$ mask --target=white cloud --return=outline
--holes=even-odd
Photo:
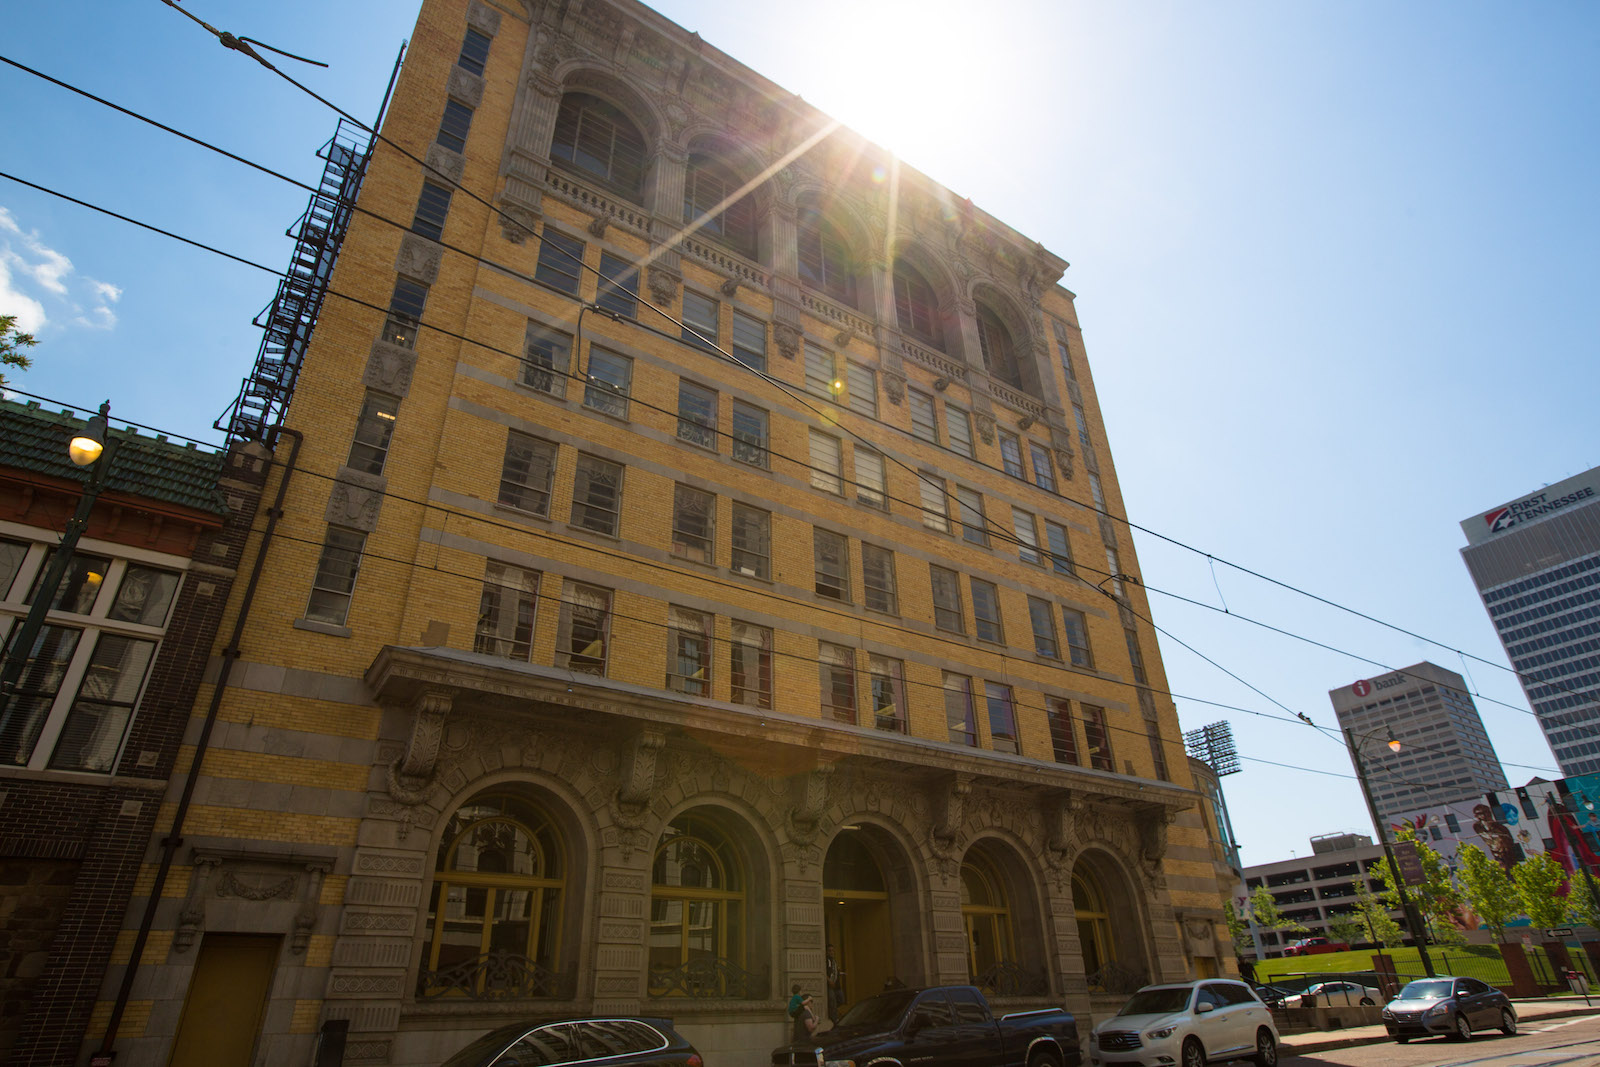
[[[115,326],[118,318],[111,306],[121,298],[122,287],[78,274],[68,256],[45,243],[36,230],[24,230],[7,208],[0,207],[0,314],[17,315],[19,330],[38,332],[60,315],[68,322],[87,329],[108,330]],[[60,310],[53,310],[46,305],[58,305]]]

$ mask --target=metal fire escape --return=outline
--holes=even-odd
[[[326,161],[322,179],[304,214],[285,233],[297,240],[290,265],[271,303],[253,322],[265,330],[254,368],[233,405],[217,425],[227,432],[229,445],[257,439],[272,444],[287,408],[327,290],[329,279],[349,224],[353,206],[371,154],[371,143],[366,131],[342,118],[332,138],[317,154]]]

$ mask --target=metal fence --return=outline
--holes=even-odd
[[[1430,953],[1436,974],[1477,978],[1489,985],[1510,988],[1511,978],[1504,959],[1496,949],[1493,955],[1440,946],[1431,946]],[[1378,972],[1368,970],[1341,972],[1306,972],[1265,977],[1261,980],[1289,994],[1302,994],[1311,987],[1328,982],[1349,982],[1383,991],[1385,984]],[[1540,987],[1566,989],[1567,983],[1542,946],[1534,945],[1523,948],[1535,981]],[[1581,946],[1567,945],[1570,966],[1584,974],[1592,986],[1600,986],[1600,975]],[[1414,979],[1426,977],[1419,966],[1408,962],[1406,971],[1397,971],[1395,976],[1400,986]],[[1319,997],[1319,1003],[1343,1003],[1336,992],[1332,1001]],[[1299,1006],[1291,997],[1291,1006]]]

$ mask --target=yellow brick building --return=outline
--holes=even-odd
[[[1138,983],[1216,972],[1226,941],[1211,858],[1138,571],[1062,259],[833,123],[782,89],[632,0],[426,0],[382,130],[341,253],[274,452],[268,497],[288,481],[233,668],[194,714],[216,711],[150,941],[172,947],[133,976],[117,1042],[126,1062],[162,1062],[219,1029],[247,1037],[261,1062],[306,1062],[317,1036],[348,1028],[345,1063],[430,1064],[506,1018],[597,1012],[668,1014],[713,1062],[758,1061],[783,1037],[791,982],[823,992],[834,946],[840,1004],[899,982],[977,982],[1003,1005],[1065,1003],[1087,1024]],[[199,997],[220,982],[261,991],[262,1011],[207,1009]]]

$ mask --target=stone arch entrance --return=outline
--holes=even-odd
[[[1080,942],[1083,972],[1091,992],[1129,992],[1150,980],[1149,960],[1142,934],[1144,927],[1133,886],[1122,869],[1105,854],[1089,849],[1079,856],[1072,869],[1071,881],[1074,907]]]
[[[831,842],[823,865],[823,898],[826,942],[833,947],[840,975],[838,985],[828,998],[830,1013],[896,983],[914,987],[924,982],[921,922],[909,858],[900,844],[884,829],[867,823],[843,828]]]

